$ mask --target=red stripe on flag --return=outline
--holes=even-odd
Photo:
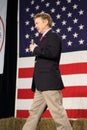
[[[70,74],[77,74],[86,73],[87,75],[87,63],[74,63],[70,64],[64,64],[60,65],[61,74],[63,75]]]
[[[34,96],[34,91],[33,93],[31,89],[18,89],[18,94],[17,98],[20,99],[32,99]]]
[[[84,109],[72,109],[74,110],[69,109],[71,110],[66,110],[67,114],[69,118],[87,118],[87,109],[83,110]]]
[[[18,78],[31,78],[33,76],[34,68],[19,68]]]
[[[76,74],[87,73],[87,63],[75,63],[73,64],[66,64],[60,65],[61,74],[63,75],[67,74],[65,75],[72,74]],[[19,68],[19,70],[18,77],[21,78],[29,78],[33,77],[34,68]]]
[[[29,111],[27,110],[16,110],[16,117],[19,118],[27,118],[29,115]]]
[[[66,88],[62,90],[63,97],[87,97],[87,86],[73,86],[75,87],[71,86],[73,87],[66,87]],[[34,96],[34,91],[33,93],[31,89],[18,89],[18,94],[17,98],[20,99],[32,99]]]
[[[74,86],[70,87],[72,86],[68,87],[70,86],[66,87],[66,88],[62,90],[63,97],[87,97],[87,86],[76,86],[72,87]]]
[[[80,118],[84,117],[82,118],[87,118],[87,108],[86,110],[80,109],[82,110],[76,109],[72,109],[74,110],[69,109],[71,110],[66,110],[67,114],[69,118]],[[21,118],[27,118],[29,115],[29,111],[27,110],[17,110],[16,113],[16,117]],[[46,117],[48,118],[52,116],[51,115],[49,111],[50,110],[46,110],[42,116],[43,118],[47,118]]]
[[[16,117],[18,117],[21,118],[19,117],[23,118],[27,118],[29,115],[29,111],[27,110],[17,110],[17,111],[16,115],[17,113]],[[52,117],[49,111],[50,110],[46,110],[42,115],[42,117],[46,117],[44,118],[48,117]]]

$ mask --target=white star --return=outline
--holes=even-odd
[[[59,14],[57,14],[56,18],[57,16],[57,19],[60,19],[61,15]]]
[[[46,7],[49,7],[50,3],[47,2],[46,5]]]
[[[73,9],[77,9],[78,5],[74,4],[73,7]]]
[[[85,26],[81,24],[79,27],[80,30],[83,30],[84,27]]]
[[[72,13],[69,12],[67,15],[69,16],[67,17],[72,17]]]
[[[76,32],[73,34],[74,38],[77,38],[78,36],[78,34]]]
[[[84,43],[84,40],[82,39],[79,41],[80,45]]]
[[[62,21],[62,25],[66,25],[67,22],[64,20]]]
[[[41,13],[42,13],[46,12],[42,10]]]
[[[56,3],[58,5],[60,5],[61,1],[58,0]]]
[[[67,3],[71,3],[71,0],[67,0]]]
[[[58,28],[56,31],[58,33],[60,33],[61,29]]]
[[[65,39],[66,39],[67,36],[64,34],[62,36],[63,41]]]
[[[26,26],[29,25],[29,21],[26,21],[25,24]]]
[[[70,32],[72,31],[72,27],[69,26],[67,29],[69,33]]]
[[[34,16],[33,12],[30,16],[31,16],[32,19]]]
[[[26,34],[25,37],[27,40],[29,38],[29,34]]]
[[[71,46],[72,44],[72,42],[70,40],[67,42],[68,46]]]
[[[35,36],[38,37],[39,35],[38,31],[37,33],[36,31]]]
[[[62,11],[66,11],[66,7],[64,5],[62,8]]]
[[[55,23],[53,21],[52,26],[55,26]]]
[[[25,51],[28,52],[29,52],[29,48],[26,48]]]
[[[74,18],[76,19],[73,20],[74,24],[78,22],[78,19]]]
[[[44,0],[41,0],[41,2],[44,2]]]
[[[34,27],[32,25],[31,30],[32,31],[34,31]]]
[[[32,6],[34,4],[34,0],[32,0],[31,3]]]
[[[83,15],[84,11],[82,10],[80,10],[79,13],[79,15]]]
[[[53,9],[52,7],[51,12],[54,13],[55,11],[54,7]]]
[[[29,12],[29,8],[26,8],[26,12]]]
[[[39,6],[38,5],[35,7],[37,11],[38,9],[39,11]]]

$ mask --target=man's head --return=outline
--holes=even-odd
[[[52,20],[51,16],[47,13],[39,13],[35,15],[34,18],[35,27],[39,33],[43,34],[47,29],[52,28]]]

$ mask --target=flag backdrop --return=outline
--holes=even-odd
[[[0,74],[4,73],[3,72],[4,61],[4,57],[5,45],[5,40],[6,26],[6,20],[7,6],[7,0],[0,0]]]
[[[35,30],[34,26],[33,17],[36,13],[43,11],[48,13],[52,16],[53,20],[53,30],[55,30],[62,38],[62,53],[60,63],[60,68],[62,76],[63,81],[65,86],[65,90],[62,90],[63,96],[63,103],[64,107],[66,110],[69,118],[79,118],[86,117],[87,119],[87,3],[84,3],[83,0],[52,0],[54,1],[46,0],[20,0],[19,9],[19,28],[18,33],[19,31],[18,41],[18,45],[17,76],[16,96],[15,111],[15,115],[16,117],[27,118],[29,114],[28,115],[28,110],[29,110],[32,103],[34,93],[31,90],[31,86],[34,67],[34,58],[36,57],[32,57],[28,51],[28,47],[30,42],[30,35],[35,34],[35,42],[38,43],[39,33]],[[43,117],[49,117],[51,116],[48,109],[47,109],[43,115]]]

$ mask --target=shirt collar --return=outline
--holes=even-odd
[[[48,31],[52,29],[50,28],[48,29],[44,32],[42,36],[45,36]]]

